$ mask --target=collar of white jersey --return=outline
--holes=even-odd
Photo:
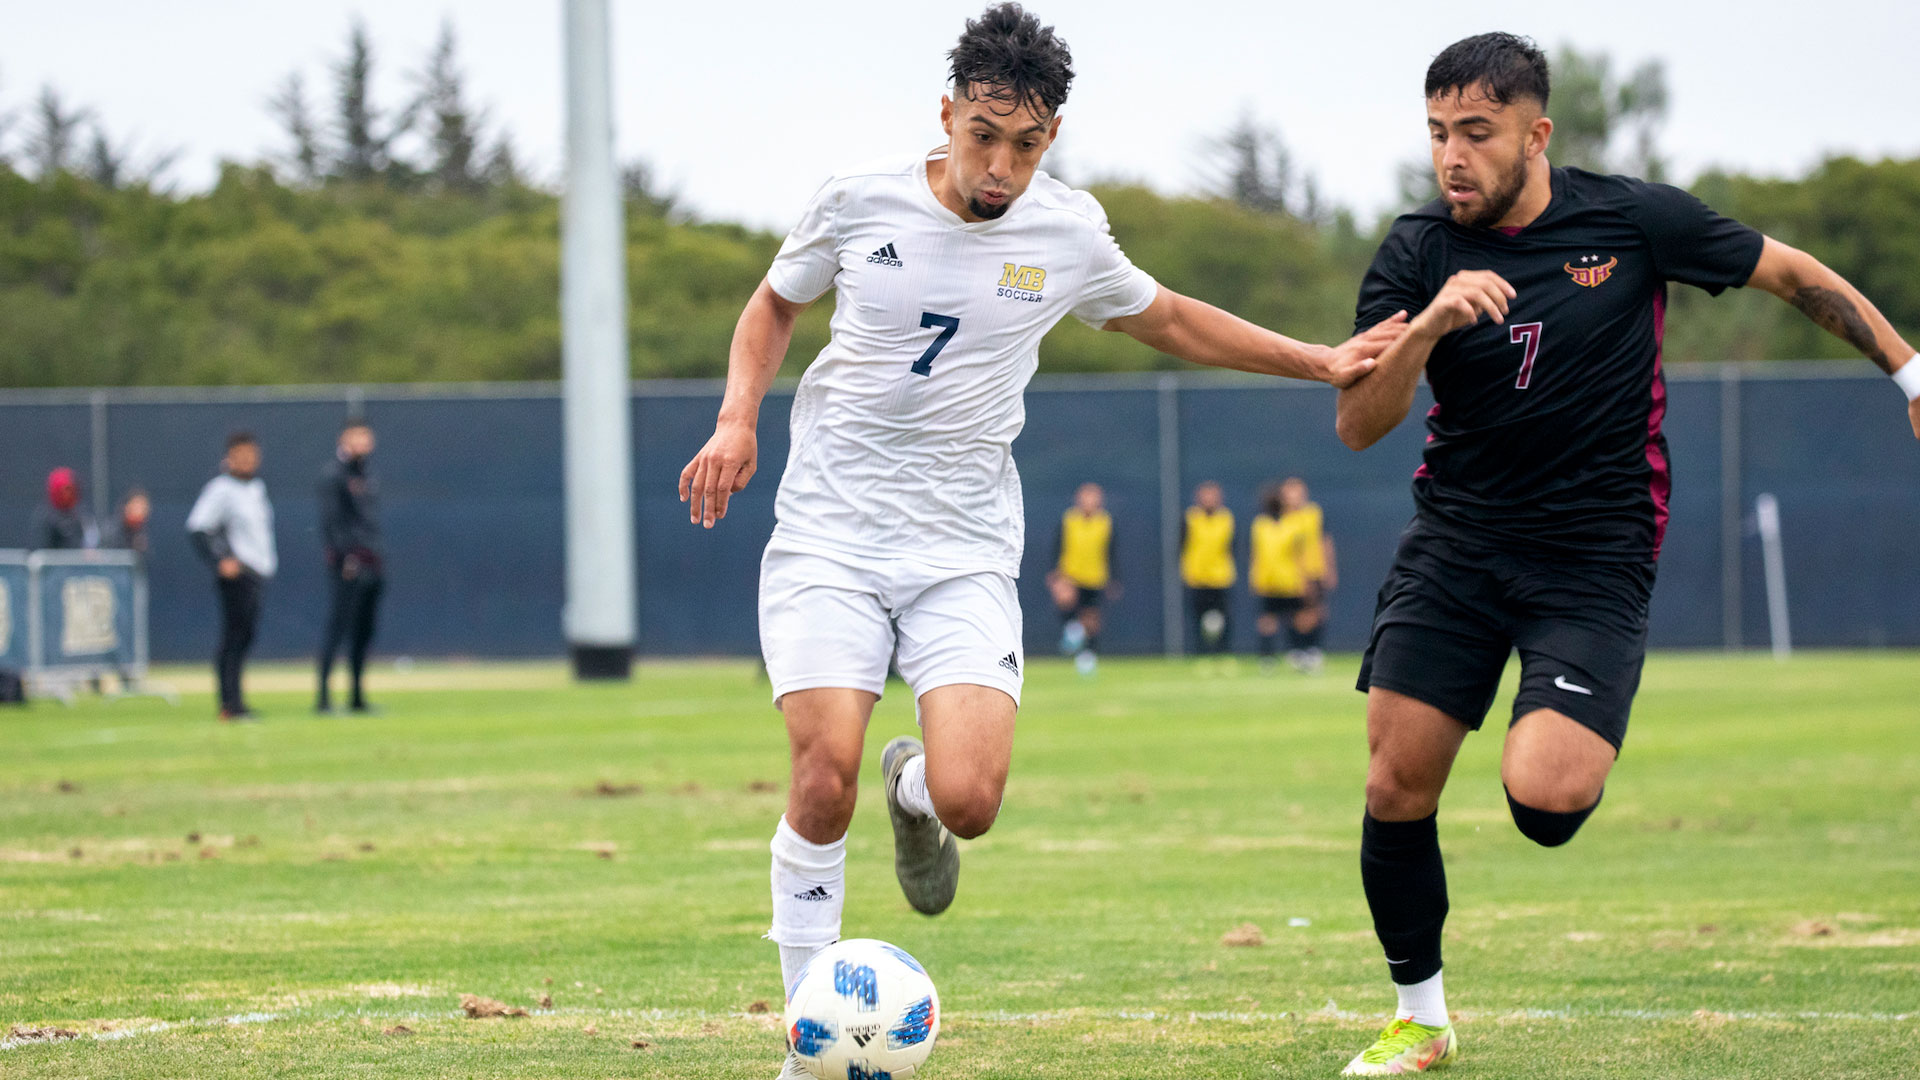
[[[974,222],[970,222],[960,217],[939,200],[932,190],[928,173],[928,162],[949,156],[946,148],[939,148],[922,157],[915,166],[916,187],[923,204],[942,224],[955,229],[972,233],[988,232],[1004,225],[1022,211],[1022,207],[1032,195],[1033,184],[998,218]],[[1044,174],[1036,171],[1035,179],[1036,183]]]

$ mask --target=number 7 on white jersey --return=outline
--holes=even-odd
[[[959,317],[923,312],[921,316],[920,328],[942,327],[941,331],[910,369],[915,375],[930,376],[932,363],[956,333],[959,326]]]

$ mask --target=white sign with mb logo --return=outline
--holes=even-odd
[[[61,652],[68,657],[85,657],[114,652],[120,647],[116,623],[116,596],[113,582],[105,576],[75,576],[63,580],[61,590]]]

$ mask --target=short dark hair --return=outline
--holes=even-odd
[[[1545,110],[1550,92],[1550,76],[1547,58],[1531,39],[1503,32],[1491,32],[1463,39],[1449,46],[1433,59],[1426,74],[1425,93],[1428,98],[1465,91],[1479,85],[1493,102],[1505,107],[1519,98],[1532,98]]]
[[[987,8],[978,19],[968,20],[956,46],[948,52],[953,86],[958,95],[972,99],[974,85],[983,86],[988,100],[1011,103],[1016,107],[1038,104],[1050,117],[1066,101],[1074,75],[1069,45],[1018,3],[1008,2]]]
[[[344,421],[341,428],[341,433],[357,429],[372,430],[372,425],[363,416],[353,416]]]
[[[230,450],[238,446],[245,445],[258,446],[258,440],[252,432],[247,430],[235,430],[228,435],[226,441],[226,449]]]

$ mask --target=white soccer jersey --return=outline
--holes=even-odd
[[[884,163],[834,177],[815,196],[768,271],[769,286],[787,300],[804,304],[836,289],[830,341],[803,376],[793,404],[790,455],[776,503],[776,537],[842,552],[913,559],[936,566],[1017,573],[1025,536],[1022,498],[1010,446],[1025,424],[1023,392],[1037,366],[1039,341],[1068,312],[1095,326],[1145,310],[1157,294],[1154,279],[1133,266],[1110,235],[1105,213],[1094,198],[1037,171],[1028,190],[998,219],[970,224],[940,204],[928,184],[926,157]]]

